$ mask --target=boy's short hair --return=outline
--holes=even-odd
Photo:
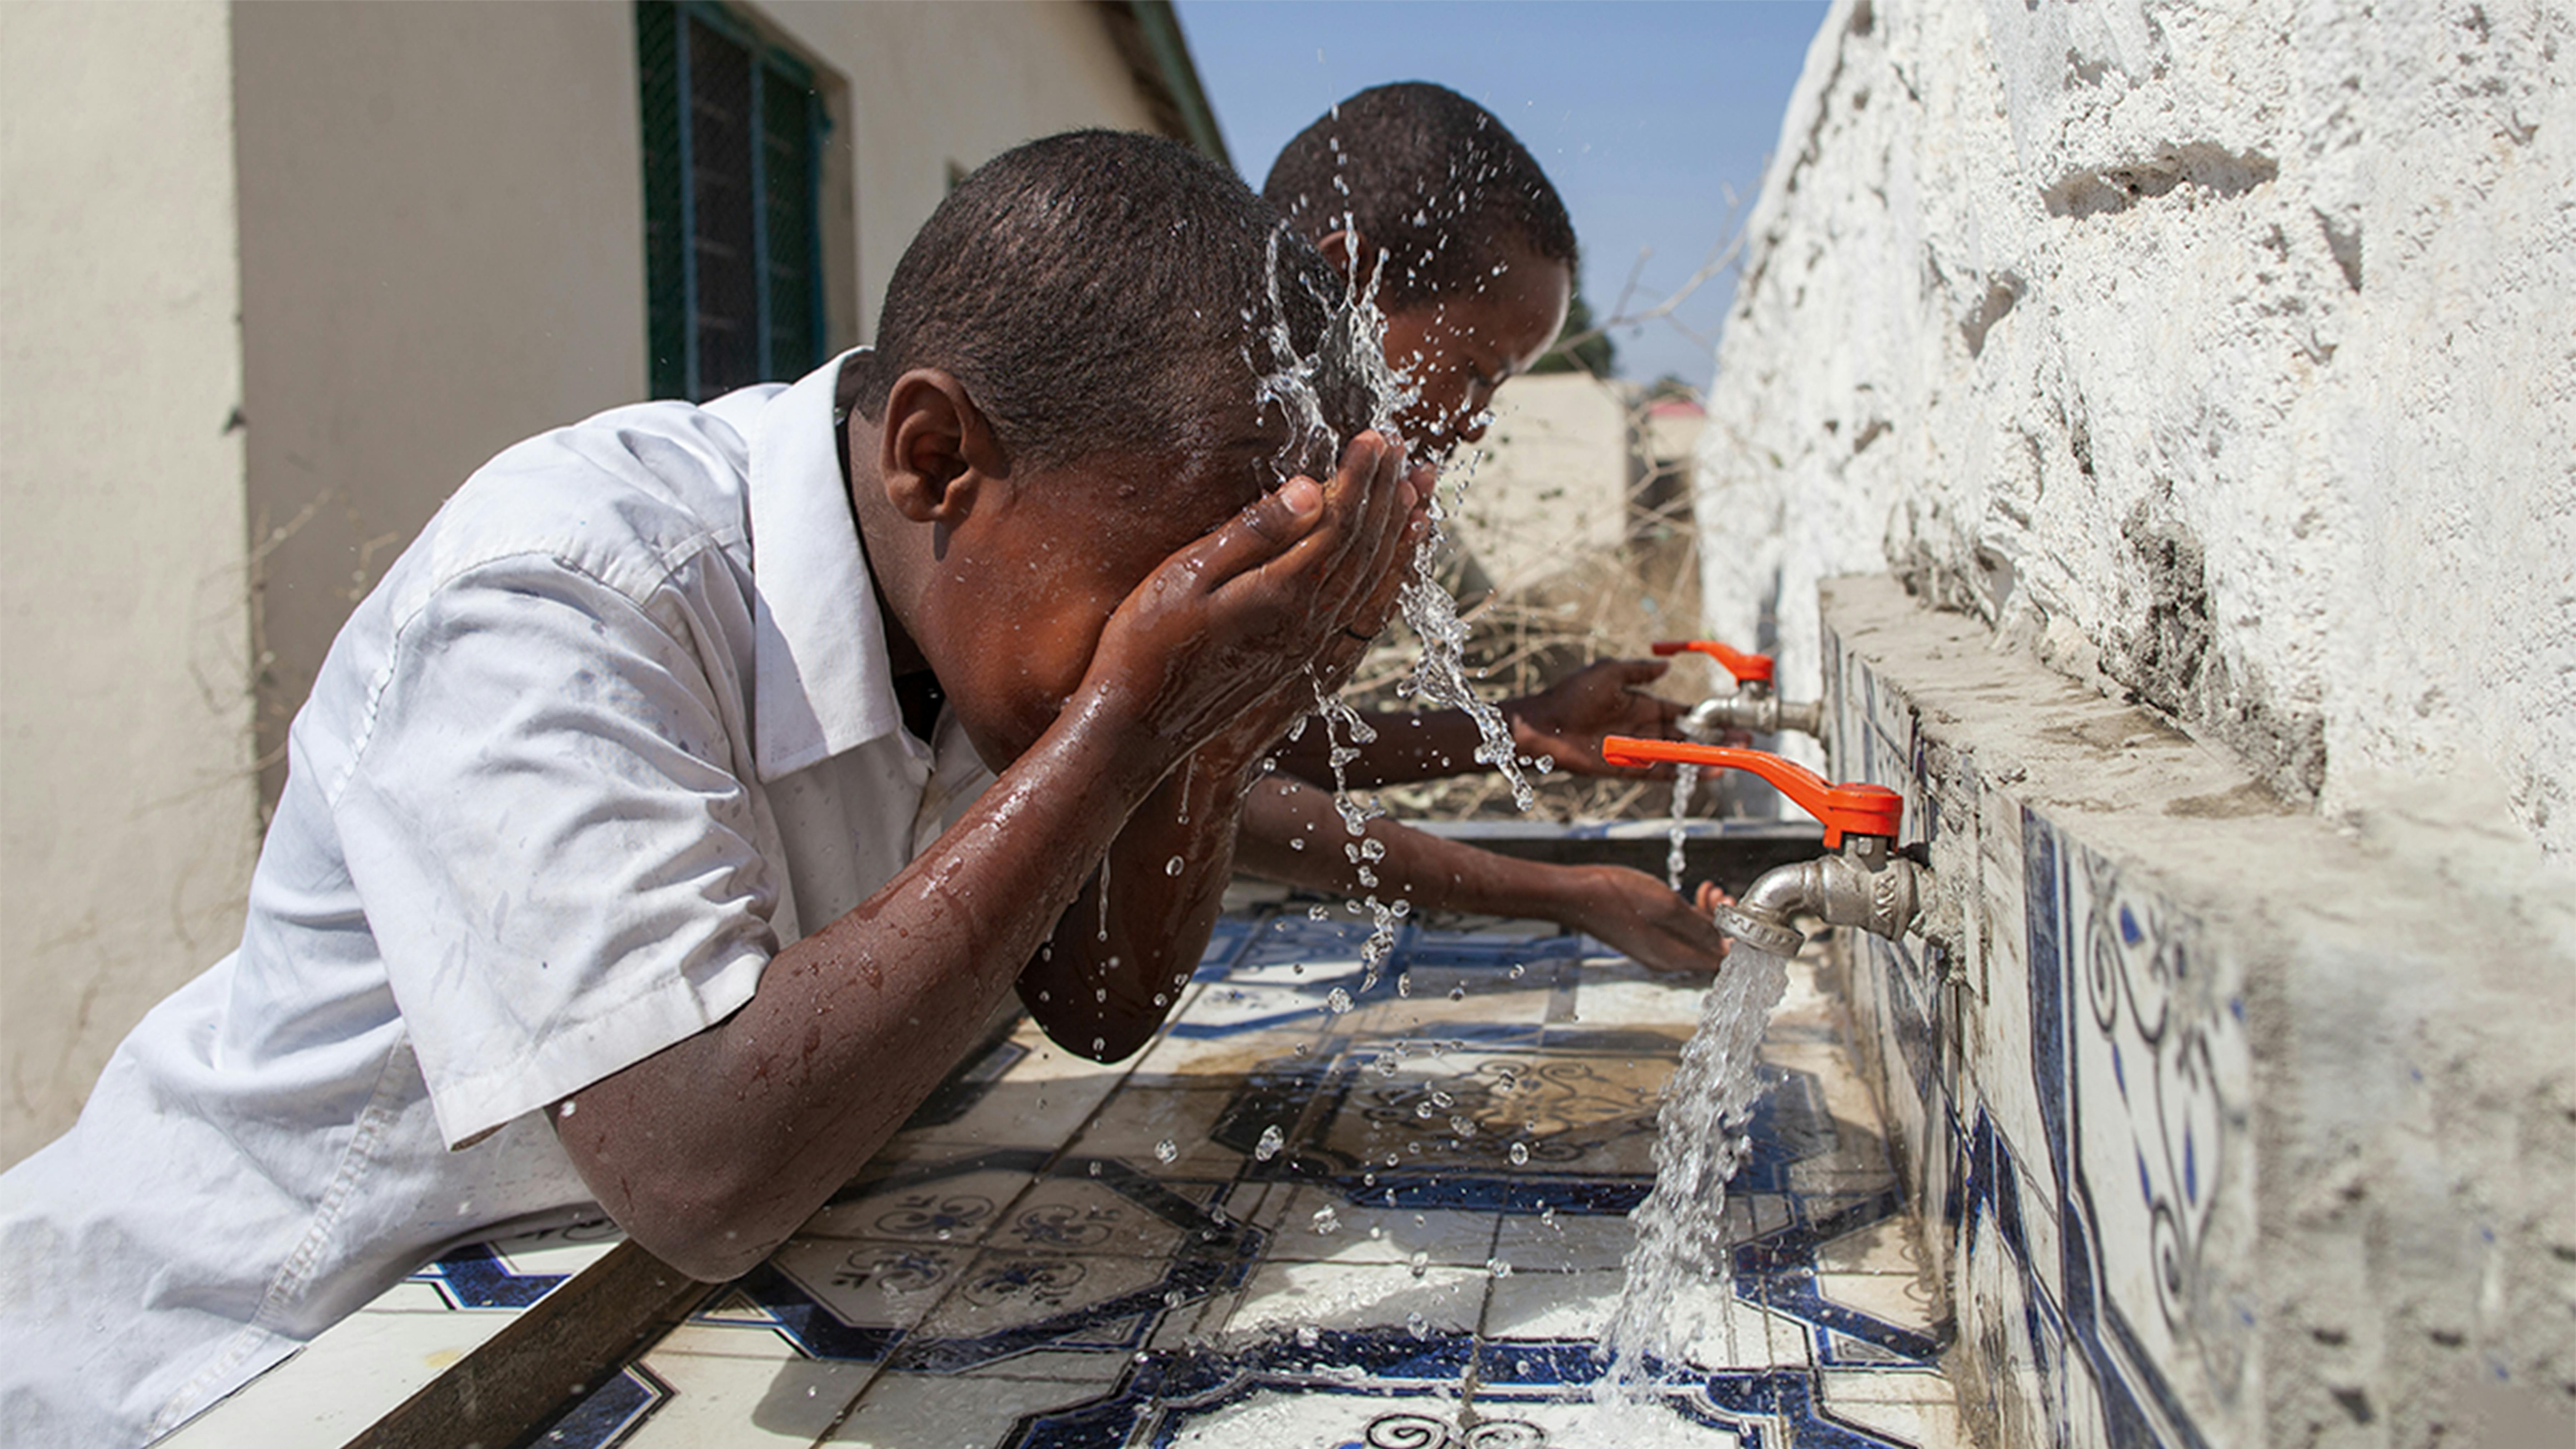
[[[1254,408],[1261,377],[1306,360],[1328,427],[1344,439],[1371,423],[1370,399],[1354,390],[1356,342],[1344,284],[1325,261],[1230,170],[1167,139],[1091,129],[1042,138],[993,159],[960,182],[912,241],[890,281],[858,406],[877,422],[892,382],[911,367],[940,367],[958,378],[988,418],[1013,465],[1062,466],[1105,453],[1195,453],[1227,443],[1226,403]],[[1275,356],[1279,322],[1297,358]],[[1311,451],[1301,447],[1296,466],[1312,468]]]
[[[1575,232],[1557,191],[1519,140],[1483,106],[1447,88],[1424,81],[1370,87],[1343,101],[1293,139],[1276,159],[1263,189],[1264,197],[1312,241],[1347,227],[1385,254],[1376,301],[1387,311],[1470,290],[1502,260],[1505,242],[1517,242],[1542,259],[1563,262],[1571,272],[1578,258]]]

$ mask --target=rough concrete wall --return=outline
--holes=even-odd
[[[612,4],[272,3],[233,6],[250,529],[254,543],[260,730],[271,797],[283,778],[283,733],[345,617],[451,491],[497,450],[539,431],[642,396],[645,386],[641,171],[631,7]]]
[[[2517,821],[2556,854],[2576,846],[2576,311],[2576,13],[2545,0],[2369,5],[2362,0],[1936,4],[1841,0],[1818,35],[1753,218],[1746,277],[1721,348],[1699,497],[1710,626],[1720,637],[1752,638],[1772,607],[1790,693],[1816,680],[1815,580],[1843,571],[1897,570],[1916,589],[2233,747],[2276,792],[2340,811],[2368,773],[2500,775]]]
[[[216,6],[0,5],[0,423],[0,629],[0,879],[0,1167],[16,1161],[70,1124],[111,1049],[148,1007],[234,944],[255,837],[245,646],[242,437],[232,419],[240,397],[228,13]]]

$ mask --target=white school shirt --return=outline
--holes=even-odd
[[[365,601],[337,639],[290,734],[290,776],[252,882],[241,947],[153,1010],[117,1050],[72,1131],[0,1177],[0,1440],[17,1446],[141,1444],[172,1430],[451,1244],[598,1212],[541,1109],[725,1018],[745,1002],[778,949],[863,902],[949,826],[992,778],[945,709],[926,747],[903,729],[874,596],[842,483],[832,411],[839,360],[790,387],[756,386],[701,406],[662,402],[618,409],[509,449],[469,479]]]

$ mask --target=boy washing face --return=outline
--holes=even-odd
[[[1371,288],[1385,319],[1384,356],[1416,392],[1396,421],[1416,457],[1436,463],[1486,435],[1497,389],[1535,364],[1562,330],[1574,286],[1577,240],[1561,200],[1535,160],[1501,122],[1472,100],[1435,84],[1408,82],[1375,87],[1347,98],[1291,141],[1271,168],[1263,193],[1356,288]],[[1684,707],[1641,692],[1669,668],[1664,662],[1609,660],[1589,666],[1539,694],[1502,702],[1521,755],[1548,755],[1569,774],[1621,774],[1600,759],[1599,740],[1611,732],[1667,738]],[[1462,713],[1371,715],[1378,738],[1345,772],[1353,784],[1397,783],[1463,772],[1474,758],[1476,731]],[[1282,769],[1309,782],[1328,783],[1331,777],[1317,745],[1302,740],[1282,753]]]
[[[1371,287],[1385,317],[1384,360],[1409,378],[1417,396],[1397,417],[1415,456],[1435,461],[1484,437],[1496,389],[1533,365],[1559,335],[1570,300],[1577,252],[1574,231],[1554,188],[1522,145],[1483,107],[1438,85],[1403,82],[1352,95],[1289,143],[1270,171],[1263,193],[1358,289]],[[1402,896],[1417,906],[1536,916],[1589,932],[1654,969],[1712,969],[1724,953],[1724,939],[1652,876],[1613,867],[1565,868],[1517,862],[1381,821],[1369,827],[1387,852],[1376,868],[1382,897]],[[1522,755],[1547,755],[1570,774],[1616,774],[1599,753],[1604,734],[1669,737],[1684,707],[1642,692],[1668,668],[1663,662],[1605,660],[1538,694],[1500,703]],[[1255,796],[1248,813],[1245,867],[1304,885],[1362,890],[1339,849],[1277,851],[1281,836],[1339,842],[1340,821],[1312,791],[1274,778]],[[1368,715],[1377,737],[1342,772],[1357,787],[1431,778],[1470,769],[1479,741],[1473,723],[1458,711]],[[1318,730],[1280,750],[1280,774],[1321,785],[1333,779]]]
[[[466,483],[350,620],[290,735],[290,779],[255,875],[241,948],[156,1009],[118,1050],[73,1131],[0,1177],[0,1437],[21,1444],[139,1445],[173,1429],[450,1244],[598,1215],[690,1274],[723,1280],[759,1261],[862,1165],[944,1075],[1016,981],[1102,981],[1143,996],[1194,966],[1231,863],[1240,802],[1266,747],[1382,626],[1421,525],[1422,493],[1337,387],[1340,280],[1229,174],[1167,142],[1090,132],[1024,146],[977,172],[946,201],[896,270],[872,352],[839,361],[792,386],[621,409],[511,448]],[[1254,410],[1245,299],[1279,297],[1295,347],[1321,356],[1332,439],[1294,438]],[[1048,1027],[1102,1056],[1134,1044],[1058,1014]]]
[[[1483,437],[1495,388],[1533,364],[1560,332],[1572,287],[1576,240],[1560,199],[1526,150],[1484,108],[1443,88],[1414,82],[1362,91],[1297,136],[1274,164],[1264,195],[1357,289],[1370,285],[1385,317],[1384,362],[1408,375],[1416,395],[1396,417],[1416,460],[1430,464]],[[1591,934],[1652,969],[1708,971],[1720,965],[1727,943],[1705,916],[1651,875],[1615,866],[1563,867],[1513,859],[1378,819],[1365,829],[1380,851],[1364,881],[1343,819],[1317,785],[1333,784],[1324,730],[1307,729],[1300,740],[1274,745],[1279,774],[1259,783],[1246,801],[1235,861],[1253,875],[1359,898],[1408,901],[1412,907],[1545,919]],[[1540,694],[1501,704],[1522,755],[1550,755],[1569,773],[1616,774],[1599,755],[1605,733],[1668,737],[1683,708],[1638,688],[1666,671],[1662,662],[1601,661]],[[1461,711],[1368,715],[1377,737],[1343,765],[1343,780],[1361,789],[1474,769],[1479,733]],[[1107,1001],[1025,977],[1022,996],[1060,1042],[1142,1043],[1165,1015],[1166,982],[1129,973]]]

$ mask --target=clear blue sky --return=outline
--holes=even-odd
[[[1742,217],[1728,206],[1727,188],[1749,209],[1810,40],[1824,16],[1824,0],[1520,0],[1516,3],[1414,0],[1176,0],[1192,54],[1236,164],[1257,188],[1284,143],[1334,102],[1370,85],[1399,80],[1433,80],[1477,99],[1510,126],[1544,167],[1567,202],[1584,250],[1582,288],[1599,316],[1616,304],[1642,249],[1651,248],[1628,308],[1635,311],[1679,288]],[[1616,335],[1619,373],[1642,381],[1671,372],[1704,389],[1711,379],[1713,343],[1732,291],[1732,273],[1703,288],[1677,316],[1700,340],[1659,324]]]

